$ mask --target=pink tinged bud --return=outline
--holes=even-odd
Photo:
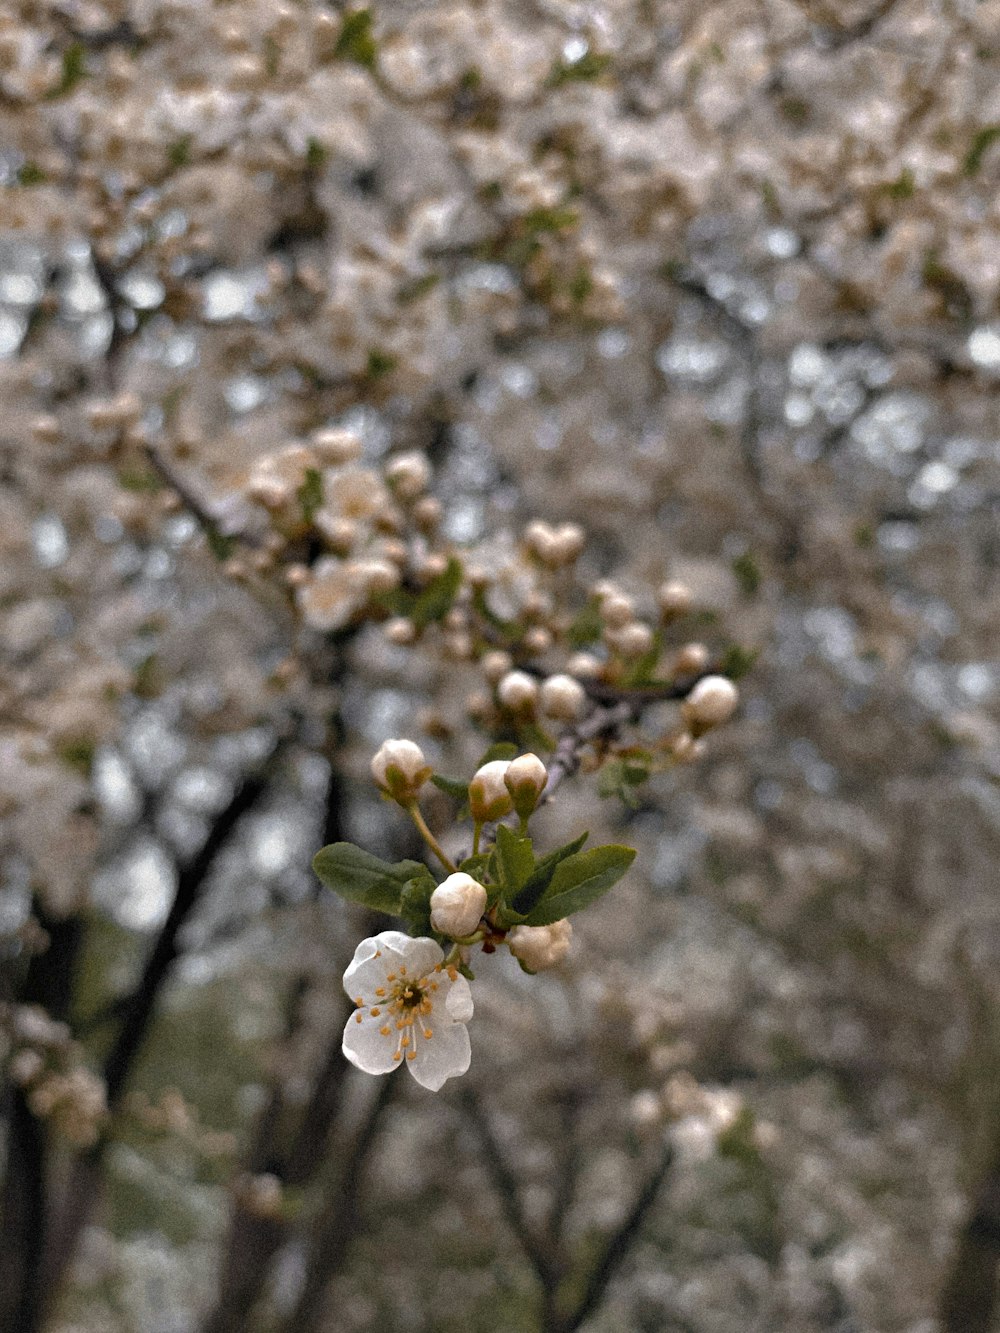
[[[739,698],[735,685],[727,678],[720,676],[708,676],[699,681],[687,696],[682,707],[683,718],[694,731],[702,731],[725,722],[732,716],[738,704]]]
[[[469,805],[473,819],[478,823],[489,822],[501,818],[512,810],[513,802],[505,782],[506,773],[510,765],[509,761],[495,760],[483,765],[475,774],[469,786]]]
[[[407,805],[415,800],[420,789],[431,775],[432,769],[427,763],[420,747],[408,739],[391,739],[384,742],[371,761],[372,776],[380,789],[401,804]]]
[[[544,971],[555,966],[565,958],[569,950],[572,934],[572,926],[568,920],[564,919],[548,925],[535,927],[519,925],[508,933],[506,940],[511,952],[528,972]]]
[[[584,688],[577,680],[566,674],[556,674],[546,679],[541,686],[540,700],[542,711],[550,718],[565,721],[576,721],[585,709],[586,695]]]
[[[527,818],[534,809],[545,788],[548,774],[544,763],[534,753],[527,753],[510,762],[505,777],[505,783],[513,802],[514,809],[521,818]]]
[[[463,938],[472,935],[478,927],[487,903],[487,893],[485,888],[468,874],[457,872],[449,876],[435,889],[430,898],[431,924],[435,931],[452,938]]]

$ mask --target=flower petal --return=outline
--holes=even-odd
[[[466,978],[460,975],[450,986],[445,996],[445,1008],[448,1015],[453,1021],[465,1024],[472,1018],[474,1008],[470,986]]]
[[[386,931],[360,942],[356,949],[354,957],[345,972],[343,982],[345,991],[353,1001],[360,996],[368,1005],[376,1002],[375,989],[384,986],[387,974],[398,969],[399,965],[405,962],[403,948],[411,942],[409,937],[398,931]]]
[[[359,1010],[348,1019],[343,1036],[343,1052],[348,1061],[364,1072],[371,1074],[385,1074],[397,1067],[400,1062],[394,1058],[397,1048],[398,1034],[394,1026],[389,1037],[379,1032],[385,1021],[383,1017],[374,1018]],[[362,1022],[357,1022],[357,1016],[362,1013]]]
[[[424,937],[401,937],[405,944],[390,946],[403,955],[408,977],[415,978],[423,977],[432,972],[436,965],[442,962],[444,958],[443,950],[434,940]],[[385,932],[386,935],[393,934],[398,935],[398,932]]]
[[[429,1039],[424,1037],[419,1027],[415,1030],[414,1037],[415,1058],[406,1062],[412,1075],[418,1083],[432,1091],[437,1091],[448,1078],[462,1074],[468,1070],[471,1059],[471,1045],[468,1032],[463,1023],[444,1023],[433,1026],[433,1036]]]

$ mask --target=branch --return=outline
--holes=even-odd
[[[494,1187],[506,1220],[536,1275],[546,1297],[546,1306],[551,1303],[558,1280],[557,1265],[527,1219],[522,1207],[515,1175],[474,1091],[466,1091],[461,1098],[463,1109],[484,1146],[483,1162]]]
[[[651,1208],[673,1160],[673,1150],[668,1142],[664,1148],[660,1161],[642,1188],[631,1210],[617,1231],[612,1235],[589,1277],[581,1300],[576,1308],[561,1327],[560,1333],[574,1333],[592,1314],[603,1297],[612,1277],[627,1255],[642,1223]]]

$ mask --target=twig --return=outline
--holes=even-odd
[[[664,1148],[660,1161],[645,1183],[632,1208],[617,1231],[610,1237],[586,1284],[582,1298],[576,1308],[561,1326],[560,1333],[574,1333],[596,1309],[616,1271],[626,1257],[642,1223],[653,1204],[674,1158],[669,1142]]]

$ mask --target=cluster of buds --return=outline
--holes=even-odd
[[[32,1113],[47,1120],[68,1140],[80,1147],[88,1147],[95,1143],[107,1114],[106,1090],[101,1078],[83,1064],[83,1051],[72,1039],[66,1024],[52,1020],[39,1006],[18,1006],[6,1015],[9,1047],[7,1070],[11,1082],[23,1089]]]

